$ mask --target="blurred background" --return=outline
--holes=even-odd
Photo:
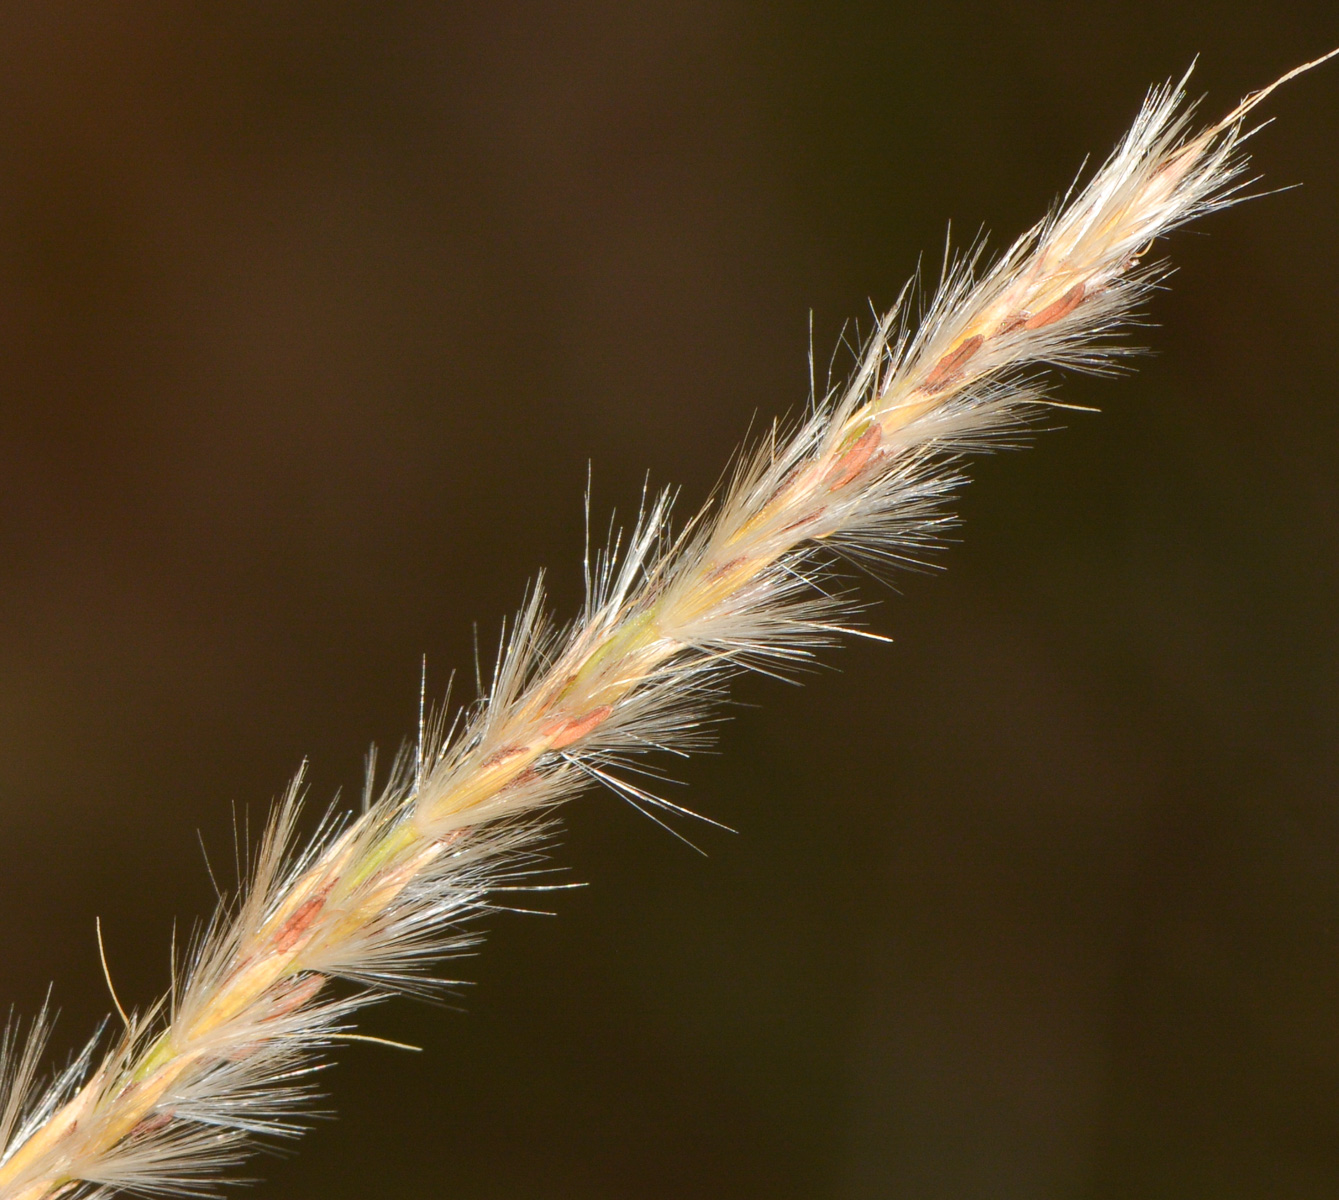
[[[937,261],[946,224],[1013,237],[1126,128],[1145,89],[1203,55],[1193,86],[1211,114],[1339,39],[1333,2],[907,3],[67,3],[45,0],[0,9],[0,952],[4,1000],[32,1013],[53,980],[61,1055],[109,1009],[93,932],[99,914],[121,996],[144,1004],[166,986],[169,938],[213,905],[197,830],[220,874],[230,874],[234,810],[257,820],[305,755],[317,798],[356,792],[368,743],[392,749],[414,725],[422,654],[436,695],[545,566],[562,613],[576,608],[587,462],[598,514],[633,507],[645,471],[697,505],[750,425],[804,401],[810,310],[820,359],[848,320],[889,302],[922,253]],[[395,1002],[369,1016],[368,1031],[424,1046],[421,1056],[352,1046],[327,1077],[333,1111],[292,1157],[260,1161],[257,1197],[682,1198],[1332,1197],[1339,1186],[1339,245],[1339,69],[1331,67],[1279,95],[1254,149],[1267,186],[1306,186],[1226,213],[1175,241],[1175,288],[1154,303],[1153,356],[1127,381],[1070,380],[1065,398],[1106,410],[974,468],[962,541],[897,595],[868,587],[889,646],[853,645],[799,690],[749,680],[717,756],[687,766],[688,802],[741,832],[692,829],[704,859],[606,794],[572,806],[558,860],[586,888],[554,896],[555,916],[497,919],[454,1012]]]

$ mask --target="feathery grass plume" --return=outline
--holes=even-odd
[[[537,582],[502,642],[486,694],[448,723],[430,719],[379,795],[369,789],[357,815],[330,814],[306,845],[296,844],[300,781],[282,797],[240,894],[223,905],[191,949],[170,993],[146,1011],[127,1014],[109,1044],[98,1036],[44,1087],[37,1068],[50,1022],[41,1014],[25,1037],[11,1021],[0,1043],[0,1200],[30,1200],[114,1192],[195,1195],[210,1191],[256,1139],[298,1133],[313,1073],[358,1010],[391,994],[433,989],[432,967],[470,942],[473,923],[534,868],[549,809],[598,781],[648,812],[681,811],[635,782],[647,751],[686,753],[702,743],[731,676],[745,668],[783,674],[846,631],[852,601],[825,586],[835,556],[852,556],[878,567],[914,561],[941,539],[963,455],[988,448],[1045,409],[1044,368],[1109,369],[1128,350],[1112,340],[1165,270],[1147,257],[1156,239],[1241,195],[1246,115],[1276,87],[1315,62],[1248,97],[1222,121],[1192,135],[1183,81],[1151,90],[1131,129],[1092,178],[988,266],[979,248],[946,264],[937,291],[914,327],[910,284],[865,343],[850,383],[817,396],[793,428],[777,424],[739,464],[717,500],[675,532],[668,491],[647,500],[629,539],[586,558],[586,605],[572,625],[554,625]]]

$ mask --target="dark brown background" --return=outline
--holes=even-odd
[[[1198,51],[1210,113],[1339,39],[1333,3],[510,3],[43,3],[0,10],[0,956],[4,996],[31,1012],[54,979],[63,1053],[107,1010],[92,930],[100,913],[121,994],[143,1003],[165,985],[170,924],[206,913],[212,899],[195,833],[228,862],[232,802],[259,813],[306,754],[318,797],[357,786],[366,743],[394,746],[413,723],[421,654],[439,691],[544,564],[564,613],[576,604],[585,464],[593,461],[597,510],[633,504],[644,469],[699,501],[749,423],[802,401],[809,308],[824,353],[845,319],[890,300],[922,250],[937,257],[946,219],[1012,236],[1127,125],[1145,85],[1180,71]],[[1220,216],[1177,240],[1174,291],[1156,302],[1155,357],[1127,382],[1072,381],[1067,398],[1105,406],[1027,453],[980,463],[943,576],[913,578],[872,617],[896,644],[852,647],[802,690],[750,682],[719,756],[690,765],[691,802],[742,833],[699,831],[703,860],[606,795],[572,808],[560,860],[591,887],[554,898],[557,918],[498,919],[457,1014],[396,1002],[370,1017],[370,1030],[424,1045],[420,1057],[352,1047],[327,1080],[341,1120],[320,1126],[292,1161],[262,1161],[263,1197],[945,1197],[1332,1197],[1339,1186],[1339,362],[1339,69],[1279,96],[1257,153],[1269,184],[1306,187]]]

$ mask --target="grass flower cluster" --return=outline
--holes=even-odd
[[[586,605],[572,624],[555,624],[538,581],[507,630],[482,696],[450,719],[429,716],[379,791],[369,782],[359,812],[329,814],[313,838],[299,841],[300,780],[281,799],[243,886],[182,954],[171,992],[146,1011],[127,1012],[50,1081],[41,1072],[48,1020],[7,1029],[0,1051],[0,1200],[33,1200],[124,1191],[190,1195],[213,1189],[256,1140],[300,1131],[314,1070],[331,1046],[352,1036],[357,1011],[393,993],[432,991],[435,967],[472,940],[477,921],[530,879],[553,808],[594,783],[610,787],[652,815],[679,810],[654,792],[657,756],[691,753],[707,739],[732,675],[747,669],[784,674],[845,633],[856,606],[832,568],[842,558],[879,569],[917,560],[942,539],[963,456],[1000,444],[1053,404],[1044,387],[1048,368],[1107,371],[1130,352],[1117,338],[1166,269],[1149,255],[1163,235],[1238,198],[1244,179],[1245,117],[1273,88],[1251,95],[1222,121],[1195,132],[1181,82],[1151,91],[1129,132],[1097,172],[991,263],[980,248],[950,259],[922,313],[914,281],[864,342],[849,383],[813,393],[807,412],[792,425],[777,424],[737,462],[715,500],[680,528],[671,523],[671,493],[646,496],[634,529],[586,558]]]

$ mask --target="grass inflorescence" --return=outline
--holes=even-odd
[[[433,992],[438,965],[474,942],[478,920],[532,880],[553,808],[593,784],[606,785],[655,818],[683,811],[656,793],[657,756],[688,754],[706,742],[732,676],[745,669],[787,675],[851,629],[857,604],[833,568],[845,558],[882,570],[918,561],[943,540],[963,458],[1006,441],[1054,404],[1046,378],[1054,367],[1107,371],[1130,352],[1119,337],[1166,269],[1152,252],[1164,235],[1241,197],[1247,115],[1273,88],[1251,95],[1224,119],[1196,132],[1181,83],[1153,89],[1124,139],[1102,166],[994,261],[979,248],[948,258],[925,310],[915,311],[915,281],[863,342],[850,381],[815,392],[799,420],[775,424],[735,465],[712,502],[681,526],[673,522],[670,492],[647,496],[633,529],[587,555],[585,607],[569,625],[553,621],[539,580],[504,633],[482,696],[450,717],[425,715],[415,742],[355,813],[331,812],[307,841],[296,837],[303,785],[296,780],[277,807],[243,885],[186,951],[169,994],[143,1012],[118,1009],[120,1028],[91,1040],[66,1069],[44,1084],[39,1067],[50,1024],[44,1013],[25,1030],[11,1023],[0,1044],[0,1200],[27,1200],[120,1190],[190,1195],[213,1189],[257,1140],[300,1132],[314,1070],[334,1043],[353,1037],[358,1011],[390,994]]]

